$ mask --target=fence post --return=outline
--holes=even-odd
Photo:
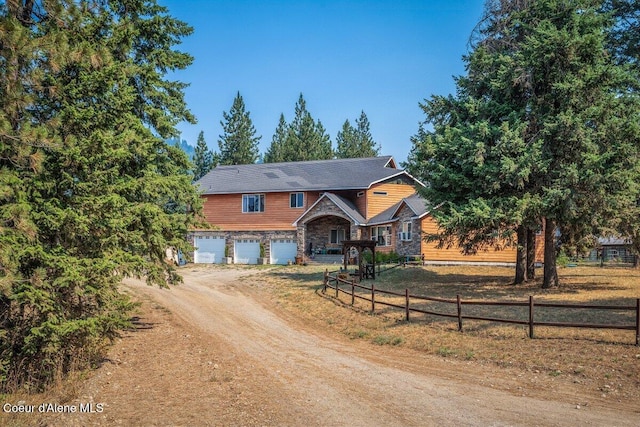
[[[323,283],[323,293],[327,293],[326,292],[328,281],[328,269],[325,269]]]
[[[405,294],[406,312],[406,321],[408,322],[410,319],[409,297],[409,291],[407,287],[405,290]]]
[[[636,301],[636,346],[640,346],[640,298],[639,298]]]
[[[371,289],[371,313],[374,313],[375,307],[375,287],[373,283],[372,282]]]
[[[351,284],[351,305],[353,306],[355,302],[355,297],[354,293],[355,285],[355,279],[352,279]]]
[[[460,295],[457,295],[456,298],[457,309],[458,319],[458,330],[461,331],[462,331],[462,307]]]
[[[338,298],[339,296],[339,290],[340,280],[339,276],[340,275],[336,276],[335,287],[335,297]]]
[[[529,296],[529,335],[530,339],[534,339],[534,303],[533,296]]]

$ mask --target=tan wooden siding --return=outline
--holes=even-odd
[[[492,249],[481,251],[474,255],[464,255],[458,247],[436,249],[437,242],[427,242],[423,241],[421,244],[421,250],[427,261],[445,261],[478,262],[504,262],[515,263],[516,259],[516,248],[509,248],[502,250],[494,250]],[[436,233],[438,228],[436,223],[431,216],[425,216],[422,221],[422,231],[426,233]],[[544,235],[536,235],[536,262],[543,262],[544,242]]]
[[[265,193],[265,211],[258,213],[242,213],[242,194],[216,195],[203,195],[203,213],[208,223],[222,230],[233,231],[262,230],[296,230],[292,223],[306,211],[319,197],[317,192],[305,192],[304,208],[290,208],[290,192],[281,193]]]
[[[403,199],[410,196],[416,192],[415,187],[407,184],[387,184],[378,184],[367,190],[365,195],[366,199],[366,211],[361,212],[369,219],[389,208],[389,207]],[[386,193],[386,195],[374,194],[378,192]]]

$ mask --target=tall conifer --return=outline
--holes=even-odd
[[[284,151],[288,130],[288,126],[285,119],[284,114],[280,114],[279,123],[273,136],[271,144],[266,152],[264,156],[264,162],[267,163],[285,162]]]
[[[177,135],[173,127],[182,120],[193,121],[182,96],[183,83],[164,79],[164,71],[186,68],[193,58],[172,48],[193,30],[167,14],[167,10],[151,0],[136,2],[109,1],[92,3],[59,1],[36,2],[25,0],[0,4],[0,214],[2,221],[0,241],[0,393],[23,384],[35,389],[56,375],[96,360],[105,341],[116,336],[117,330],[127,325],[130,301],[117,290],[123,277],[144,276],[149,283],[165,285],[181,280],[173,267],[164,260],[167,247],[188,252],[184,237],[199,209],[200,200],[192,185],[187,157],[180,149],[169,145],[162,139]]]
[[[205,175],[215,166],[214,161],[214,155],[208,147],[204,137],[204,133],[202,130],[198,136],[193,159],[193,180],[196,181]]]
[[[314,120],[306,107],[306,101],[301,93],[295,107],[295,114],[294,118],[287,128],[287,133],[282,148],[282,157],[283,161],[297,161],[320,160],[330,159],[334,157],[334,153],[332,147],[330,138],[321,122]]]
[[[427,186],[425,193],[433,203],[444,203],[435,213],[443,230],[439,241],[460,244],[468,253],[501,242],[515,241],[516,228],[519,241],[532,233],[523,233],[520,227],[533,228],[537,220],[545,222],[544,287],[555,286],[558,282],[555,260],[560,246],[571,252],[585,245],[590,237],[615,224],[617,215],[609,208],[638,195],[634,184],[638,179],[637,125],[639,108],[637,93],[629,89],[634,76],[628,67],[617,63],[607,47],[607,35],[616,30],[615,21],[603,9],[604,2],[593,0],[570,2],[539,0],[534,2],[488,2],[485,17],[475,40],[475,48],[466,59],[468,75],[456,79],[458,91],[455,96],[433,97],[422,105],[433,132],[420,131],[410,158],[412,170],[420,171]],[[520,254],[525,245],[519,243]]]
[[[243,99],[239,92],[234,99],[230,112],[223,112],[223,121],[220,122],[223,128],[223,133],[219,138],[218,143],[220,151],[218,160],[221,165],[227,165],[250,164],[255,163],[259,156],[258,144],[261,137],[256,135],[256,131],[250,117],[250,113],[246,111]]]

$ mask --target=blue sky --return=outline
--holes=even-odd
[[[229,111],[236,93],[241,93],[261,141],[260,152],[264,153],[270,144],[281,112],[290,123],[300,93],[304,95],[310,115],[322,122],[335,146],[335,137],[347,118],[353,124],[363,110],[368,115],[374,139],[382,145],[381,154],[392,155],[399,161],[404,161],[411,147],[410,137],[415,134],[424,116],[418,104],[433,94],[446,95],[455,91],[453,76],[464,74],[462,56],[468,52],[468,39],[483,10],[484,0],[390,1],[223,1],[157,0],[170,9],[170,14],[194,26],[194,34],[184,40],[178,49],[192,54],[196,59],[188,69],[176,73],[170,77],[190,84],[186,91],[186,101],[199,122],[194,125],[184,123],[178,126],[182,138],[194,145],[201,129],[209,146],[217,151],[223,111]]]

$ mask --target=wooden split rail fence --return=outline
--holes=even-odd
[[[410,313],[415,312],[430,315],[453,318],[457,319],[459,332],[463,330],[463,319],[525,325],[529,327],[529,338],[534,338],[534,330],[536,326],[631,330],[635,332],[635,346],[640,345],[640,298],[636,299],[635,305],[620,306],[577,304],[570,304],[539,302],[534,302],[533,296],[529,296],[528,301],[490,301],[462,300],[459,294],[455,300],[449,299],[416,295],[410,295],[408,288],[403,292],[390,291],[376,288],[373,282],[370,287],[341,277],[338,272],[324,272],[323,294],[329,288],[335,290],[335,297],[339,298],[340,293],[350,296],[352,306],[357,298],[371,303],[371,313],[375,312],[376,304],[404,310],[406,322],[410,320]],[[534,319],[535,308],[543,308],[541,307],[571,309],[628,311],[635,313],[635,324],[608,324],[538,321]],[[489,306],[511,306],[528,307],[528,320],[508,319],[493,317],[464,314],[462,309],[464,305]],[[411,300],[416,300],[436,302],[456,305],[456,314],[446,313],[423,309],[411,306]],[[386,295],[404,298],[404,304],[399,304],[376,300],[376,294]],[[356,294],[356,289],[364,291]]]

